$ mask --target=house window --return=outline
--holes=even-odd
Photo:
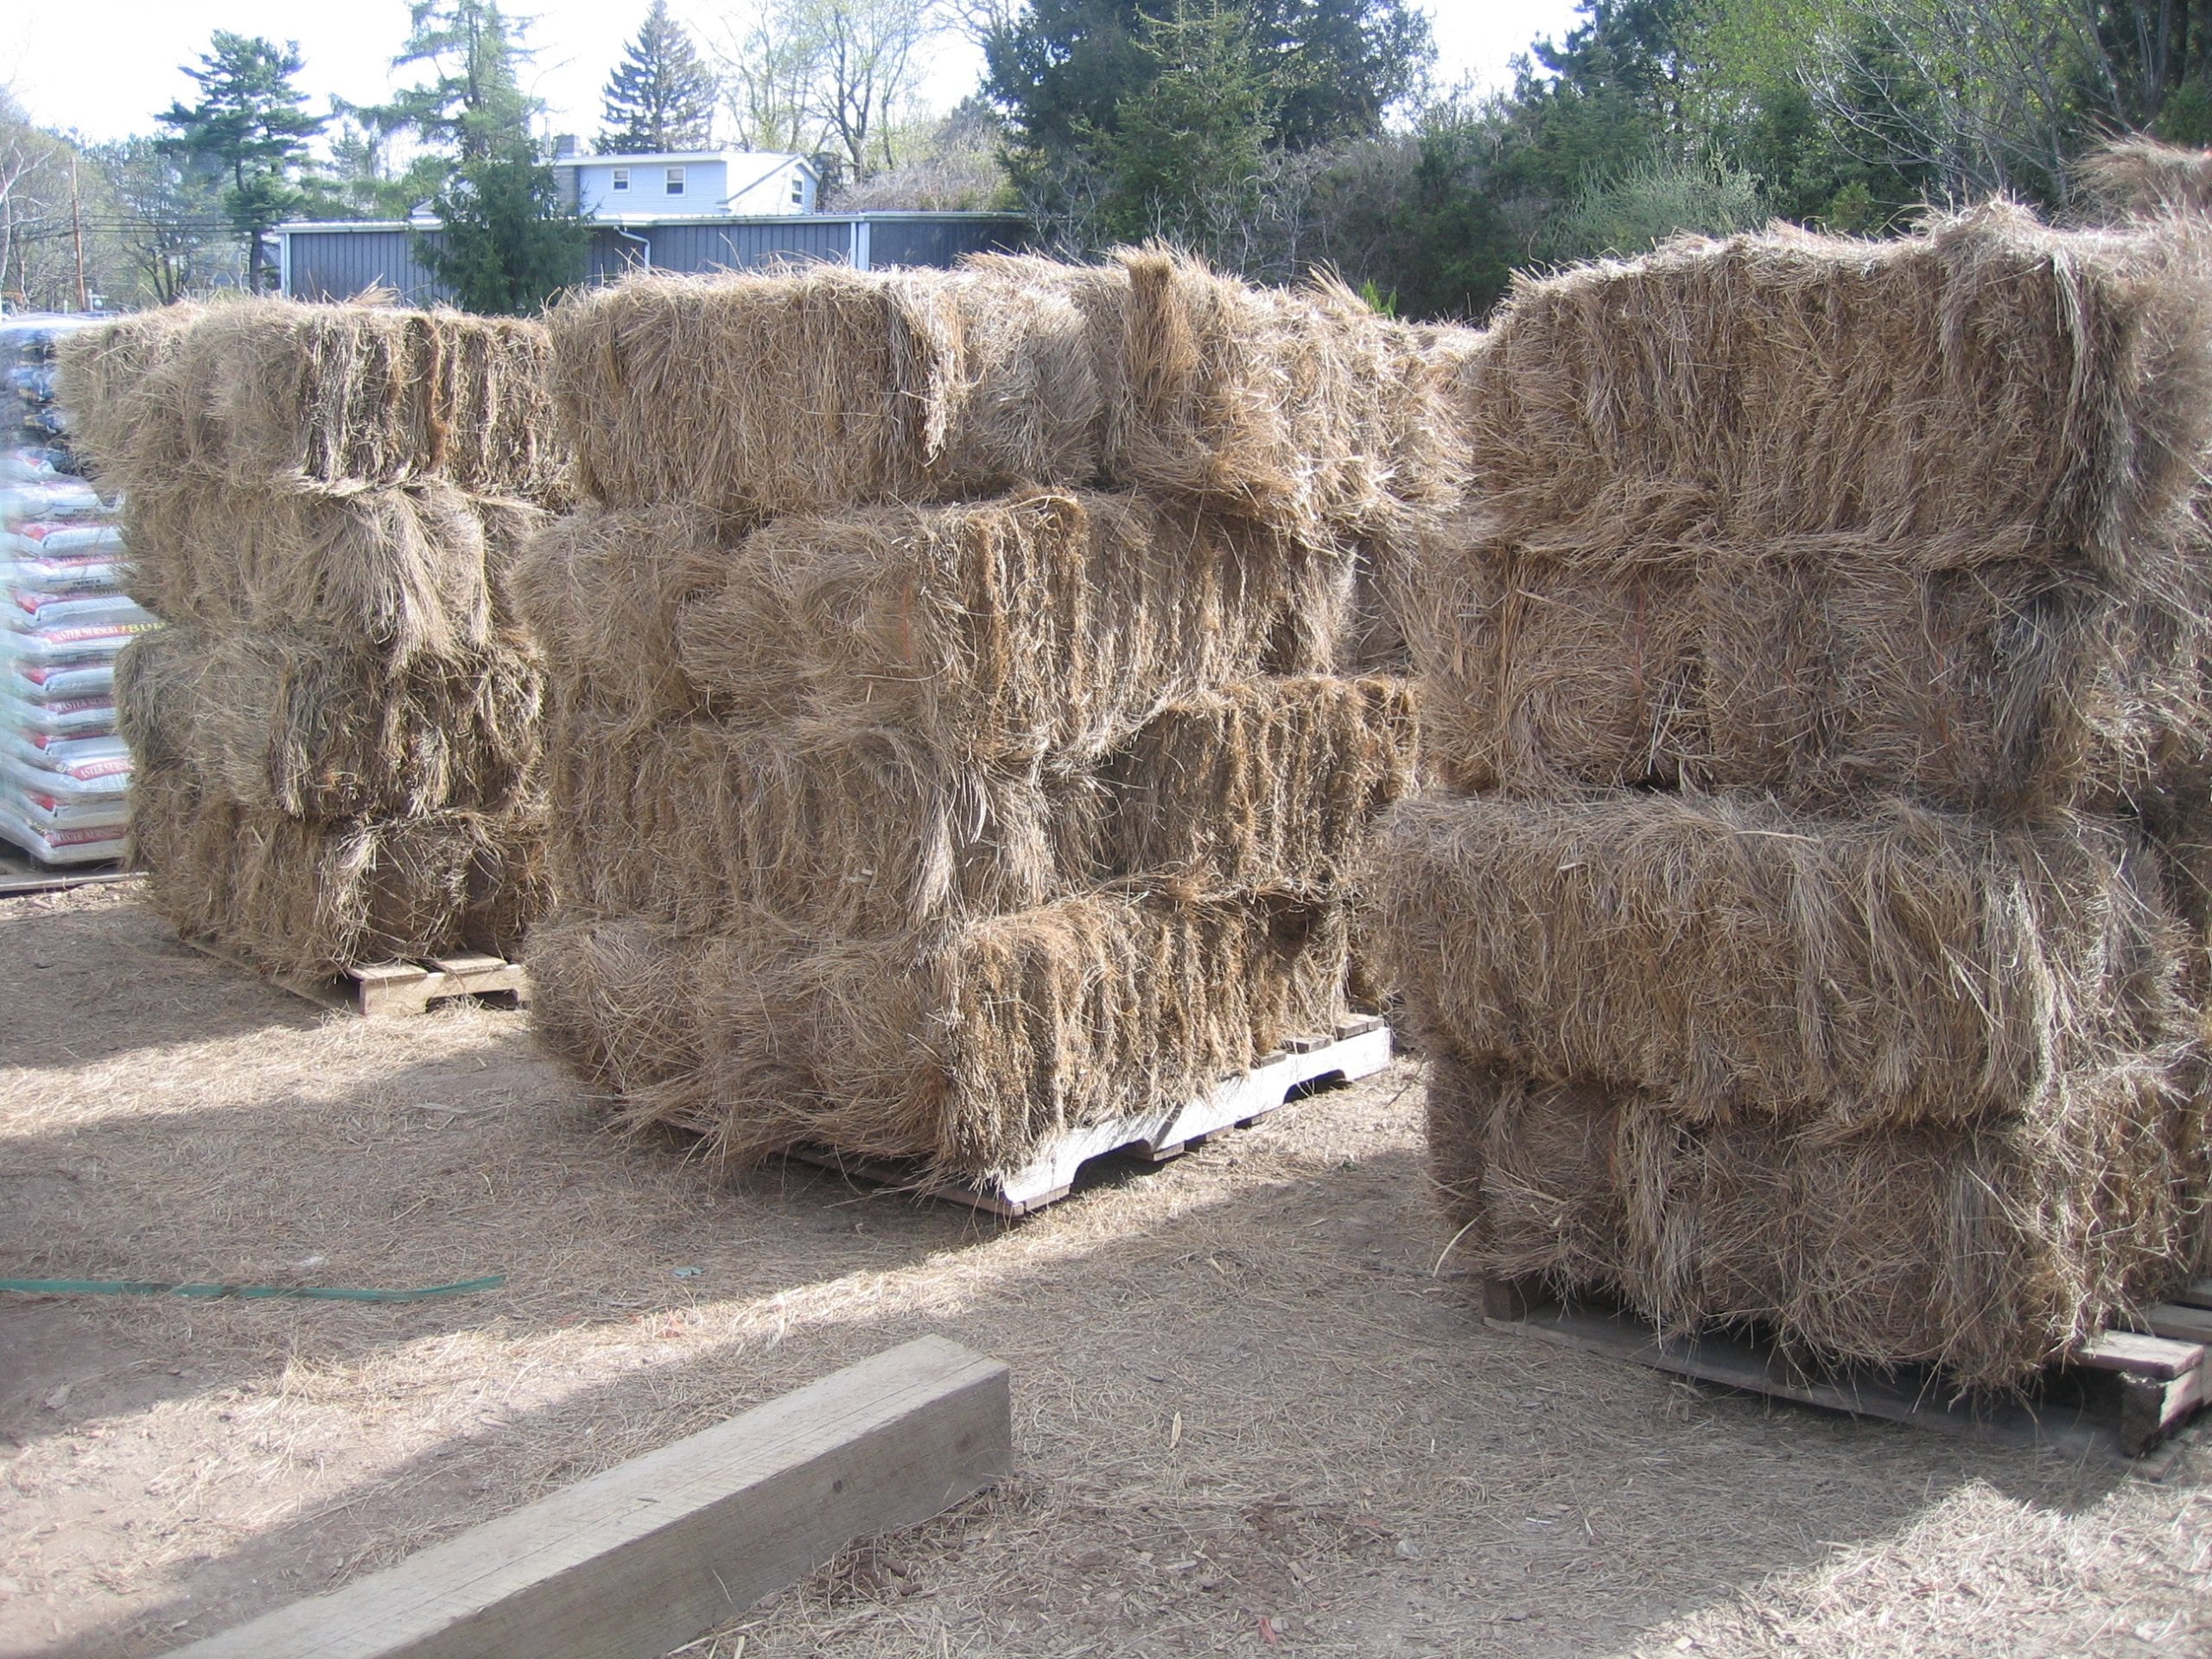
[[[667,195],[678,196],[684,193],[685,168],[678,166],[668,167],[665,171],[665,188]]]
[[[612,170],[611,191],[618,193],[628,192],[630,187],[629,169],[626,168],[616,168]]]
[[[804,200],[804,184],[803,177],[796,175],[792,179],[791,189],[791,199],[793,205],[803,207]]]

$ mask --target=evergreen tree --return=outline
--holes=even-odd
[[[351,111],[358,120],[384,137],[410,132],[424,150],[382,194],[400,212],[409,211],[442,191],[456,164],[485,158],[514,130],[524,130],[540,107],[520,90],[519,69],[533,55],[524,41],[531,19],[508,16],[493,0],[410,0],[410,33],[391,67],[428,66],[432,73],[429,81],[398,92],[389,102]]]
[[[624,61],[613,72],[603,90],[605,126],[599,139],[601,150],[609,153],[660,153],[703,149],[709,144],[719,89],[713,75],[700,59],[688,34],[671,16],[665,0],[653,0],[638,35],[626,49]]]
[[[1103,225],[1114,236],[1133,241],[1159,235],[1215,255],[1258,211],[1260,172],[1282,100],[1261,58],[1249,17],[1232,0],[1173,0],[1172,11],[1146,20],[1137,42],[1159,71],[1116,106],[1116,128],[1098,146],[1108,181]]]
[[[987,92],[1011,119],[1017,171],[1033,173],[1062,163],[1102,136],[1118,130],[1120,109],[1164,71],[1163,59],[1145,44],[1159,0],[1033,0],[1013,21],[994,29],[986,42]],[[1434,54],[1426,16],[1406,0],[1230,0],[1249,31],[1255,69],[1276,92],[1278,108],[1270,135],[1274,144],[1294,149],[1374,133],[1388,111],[1415,89]]]
[[[246,239],[248,283],[257,292],[264,284],[265,234],[276,225],[299,212],[307,201],[296,177],[307,156],[307,140],[321,131],[326,122],[304,111],[305,94],[291,83],[303,65],[296,42],[280,48],[264,39],[216,30],[199,67],[181,70],[202,89],[199,101],[189,108],[178,100],[156,119],[171,133],[160,142],[166,151],[202,161],[226,176],[222,204],[232,227]]]
[[[494,133],[475,145],[431,204],[443,231],[442,245],[418,236],[418,252],[435,276],[453,289],[456,303],[474,312],[521,315],[539,309],[558,289],[581,280],[586,270],[589,228],[563,199],[557,180],[525,130],[518,125]]]

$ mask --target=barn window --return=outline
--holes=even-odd
[[[611,189],[614,192],[627,192],[630,188],[630,179],[629,169],[626,168],[616,168],[612,170]]]
[[[685,168],[680,166],[672,166],[665,169],[665,188],[667,194],[672,196],[683,195],[684,189]]]

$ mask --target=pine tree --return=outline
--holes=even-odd
[[[1160,66],[1153,79],[1119,103],[1116,130],[1098,137],[1098,149],[1109,181],[1104,210],[1108,227],[1124,240],[1160,236],[1213,254],[1257,213],[1260,171],[1282,102],[1274,78],[1258,54],[1249,16],[1231,0],[1175,0],[1171,11],[1145,17],[1138,47]]]
[[[526,130],[518,126],[493,135],[460,165],[431,205],[443,228],[442,245],[418,237],[418,252],[435,276],[452,289],[456,303],[474,312],[521,315],[537,310],[558,290],[580,280],[586,271],[589,228],[563,199],[558,181]]]
[[[295,178],[307,155],[306,141],[321,130],[325,121],[304,113],[305,94],[291,83],[304,65],[296,42],[280,48],[266,40],[217,29],[199,67],[181,70],[202,89],[200,100],[189,108],[178,100],[156,118],[172,133],[159,143],[169,153],[200,159],[228,176],[222,204],[233,228],[247,240],[249,285],[257,292],[263,286],[265,234],[300,209],[306,200]]]
[[[700,59],[688,33],[671,16],[665,0],[653,0],[637,36],[626,49],[624,61],[613,72],[603,90],[605,126],[598,141],[602,152],[645,154],[704,149],[709,144],[719,89],[713,75]]]

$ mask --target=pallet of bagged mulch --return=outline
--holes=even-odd
[[[2169,1300],[2140,1312],[2132,1330],[2109,1330],[2080,1345],[2022,1389],[2002,1395],[1962,1391],[1927,1366],[1882,1368],[1828,1361],[1752,1329],[1673,1337],[1611,1297],[1586,1296],[1561,1300],[1535,1280],[1480,1279],[1484,1324],[1583,1353],[1631,1362],[1692,1380],[1859,1415],[1885,1419],[1974,1440],[2143,1459],[2145,1471],[2157,1478],[2179,1451],[2172,1438],[2212,1395],[2212,1279],[2199,1280]]]
[[[1020,1168],[984,1179],[935,1175],[911,1160],[868,1159],[820,1147],[800,1147],[790,1154],[799,1160],[880,1184],[1007,1217],[1019,1217],[1069,1196],[1082,1167],[1094,1160],[1119,1154],[1156,1165],[1169,1161],[1230,1128],[1248,1128],[1300,1093],[1327,1084],[1356,1081],[1385,1069],[1391,1058],[1391,1033],[1381,1018],[1363,1015],[1339,1023],[1332,1033],[1292,1038],[1246,1071],[1178,1106],[1071,1128],[1046,1142]]]
[[[269,971],[257,966],[245,953],[205,938],[181,935],[185,943],[209,956],[255,972],[269,982],[323,1007],[369,1018],[421,1015],[436,1005],[464,997],[505,1007],[527,1008],[530,1000],[528,977],[523,966],[496,956],[474,954],[347,965],[341,972],[327,976]]]

